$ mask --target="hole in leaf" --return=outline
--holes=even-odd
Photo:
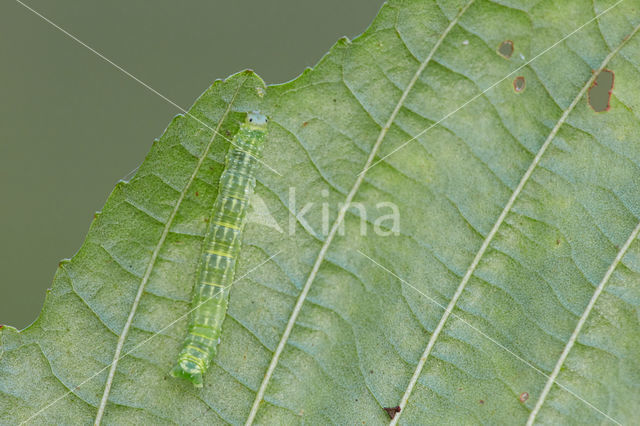
[[[588,92],[588,102],[589,104],[595,112],[599,112],[608,111],[610,108],[610,100],[612,91],[614,84],[614,71],[604,69],[597,77]]]
[[[508,59],[512,56],[514,49],[514,45],[513,41],[509,40],[504,40],[500,45],[497,50],[500,55],[507,59]]]
[[[515,92],[520,93],[524,91],[526,86],[526,84],[525,77],[521,76],[519,76],[514,79],[513,83],[513,87]]]

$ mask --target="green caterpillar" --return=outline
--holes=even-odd
[[[240,251],[242,234],[250,198],[255,186],[255,174],[264,142],[267,128],[268,118],[259,112],[247,113],[246,119],[235,136],[226,157],[225,168],[220,179],[219,192],[214,204],[208,230],[206,234],[198,269],[197,281],[193,291],[192,310],[187,335],[175,366],[171,372],[171,376],[189,379],[196,387],[203,387],[203,376],[216,353],[228,304],[229,288],[233,281],[236,260]]]

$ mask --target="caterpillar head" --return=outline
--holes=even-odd
[[[247,113],[245,121],[246,124],[252,127],[263,129],[267,126],[268,118],[263,114],[257,111]]]

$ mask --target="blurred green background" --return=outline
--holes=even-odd
[[[178,110],[128,77],[13,0],[5,0],[0,6],[0,272],[0,323],[23,328],[36,319],[60,259],[73,256],[82,243],[95,211],[100,210],[116,182],[140,164],[155,138],[160,135]],[[364,31],[382,5],[383,0],[280,0],[206,1],[68,0],[62,1],[22,0],[31,7],[186,109],[213,81],[249,67],[257,72],[268,84],[281,83],[296,77],[308,66],[314,65],[343,34],[352,38]]]

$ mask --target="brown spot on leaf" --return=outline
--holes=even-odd
[[[524,76],[518,76],[514,79],[513,84],[513,88],[516,93],[520,93],[524,91],[526,87],[526,83],[525,78]]]
[[[514,51],[514,45],[513,41],[509,40],[504,40],[499,46],[497,50],[498,54],[499,54],[505,58],[508,59],[511,57]]]
[[[520,394],[519,398],[520,402],[524,403],[525,402],[528,400],[529,396],[530,395],[526,392],[524,392]]]
[[[589,89],[588,94],[588,103],[595,112],[604,112],[610,110],[610,100],[614,84],[614,72],[610,70],[604,69],[598,75]]]
[[[480,401],[479,399],[479,403],[481,404],[484,404],[485,402],[485,401],[481,399]]]
[[[302,126],[305,127],[308,125],[308,122],[306,121],[302,123]]]
[[[398,412],[399,413],[401,410],[402,409],[398,406],[394,406],[396,407],[384,407],[384,409],[387,413],[392,420]]]

